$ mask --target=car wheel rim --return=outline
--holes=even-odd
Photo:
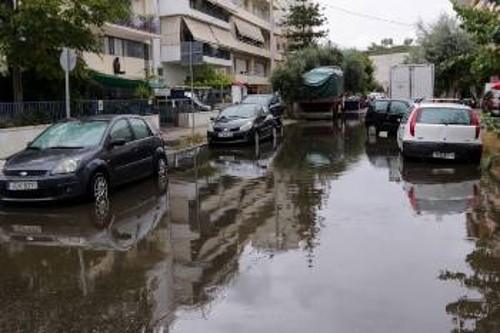
[[[105,177],[101,175],[100,175],[95,178],[94,185],[94,198],[97,200],[108,197],[108,186],[107,181]]]

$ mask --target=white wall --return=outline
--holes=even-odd
[[[4,129],[0,129],[0,142],[2,143],[0,146],[0,160],[5,159],[10,156],[24,149],[28,143],[34,139],[45,129],[50,125],[41,125],[39,126],[30,126],[10,128]],[[158,129],[159,127],[159,119],[158,115],[153,115],[151,116],[146,116],[145,119],[149,123],[154,127]]]
[[[168,64],[164,66],[164,80],[167,85],[167,86],[172,87],[185,84],[185,81],[188,76],[188,69],[179,65],[172,64]]]
[[[390,71],[391,67],[398,65],[403,64],[406,59],[409,55],[409,53],[393,53],[395,54],[378,55],[374,55],[369,57],[372,61],[374,66],[375,72],[374,71],[375,80],[384,87],[385,91],[388,91],[389,86],[390,82]]]

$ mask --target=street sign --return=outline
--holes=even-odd
[[[195,66],[203,64],[203,44],[200,42],[181,42],[181,66]]]
[[[63,51],[61,52],[60,59],[60,64],[63,70],[67,71],[71,71],[75,69],[77,60],[75,51],[72,50],[67,48],[63,48]]]

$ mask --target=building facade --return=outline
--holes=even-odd
[[[273,0],[180,0],[176,1],[159,1],[159,13],[161,29],[161,60],[163,67],[163,76],[167,85],[171,87],[184,84],[189,76],[190,72],[189,65],[182,61],[182,46],[184,42],[197,42],[202,51],[202,59],[197,59],[197,64],[203,63],[215,66],[219,70],[234,77],[234,83],[246,85],[252,92],[264,92],[270,90],[269,77],[272,69],[277,62],[283,61],[283,54],[280,42],[282,36],[281,29],[275,22],[275,12],[279,7],[275,5]]]

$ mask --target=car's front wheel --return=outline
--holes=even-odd
[[[97,172],[92,177],[89,189],[91,199],[95,202],[103,200],[108,198],[109,192],[109,182],[107,176],[101,172]]]

